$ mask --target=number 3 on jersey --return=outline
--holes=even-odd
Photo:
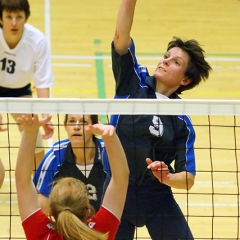
[[[150,133],[155,136],[159,137],[163,135],[164,130],[162,122],[160,118],[161,117],[155,116],[154,115],[152,121],[153,125],[150,125],[149,128]]]
[[[15,72],[15,68],[16,64],[13,60],[9,60],[6,58],[2,59],[0,62],[2,63],[2,67],[1,70],[4,71],[6,70],[8,73],[13,74]]]

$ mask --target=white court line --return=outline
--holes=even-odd
[[[178,201],[178,205],[184,207],[188,207],[186,206],[191,207],[236,207],[240,206],[240,204],[219,204],[203,203],[188,203],[190,204],[184,203],[179,203]],[[0,204],[16,204],[19,203],[15,200],[11,201],[6,201],[2,200],[1,199]]]
[[[187,203],[189,204],[185,203],[179,203],[179,202],[177,203],[181,206],[197,207],[235,207],[240,206],[240,204],[224,204],[224,203],[219,204],[213,203],[215,204],[209,203]]]
[[[231,66],[228,68],[233,69],[240,69],[240,66],[232,66],[231,68]]]
[[[106,59],[111,60],[111,56],[92,56],[76,55],[78,56],[72,55],[52,55],[51,58],[54,59]],[[240,62],[240,56],[239,58],[231,57],[222,58],[218,57],[213,58],[209,57],[206,57],[206,60],[209,61],[226,62]],[[158,60],[162,57],[160,56],[158,57],[139,57],[136,59],[145,60]]]
[[[240,69],[240,66],[210,66],[214,69],[226,69],[224,68],[233,69]],[[150,69],[151,67],[151,69],[155,69],[156,67],[156,65],[148,65],[146,66]],[[107,66],[110,68],[113,66],[109,65]]]
[[[44,14],[45,30],[45,36],[47,40],[49,47],[51,53],[51,19],[50,4],[50,0],[44,0]],[[53,139],[52,137],[47,140],[48,141],[48,145],[50,148],[53,144]],[[52,97],[52,91],[50,87],[50,97]]]
[[[236,207],[240,206],[240,204],[220,204],[212,203],[214,204],[210,203],[184,203],[178,202],[178,205],[184,207]],[[16,204],[19,203],[15,200],[10,201],[6,200],[0,200],[0,204]]]
[[[15,178],[4,178],[4,182],[11,182],[9,181],[14,182],[15,182]]]
[[[213,184],[220,185],[229,185],[236,184],[236,182],[232,181],[214,181]],[[212,185],[212,182],[208,181],[195,181],[195,185]],[[8,182],[12,181],[15,182],[15,178],[5,178],[4,181]]]
[[[111,60],[111,57],[109,56],[85,56],[77,55],[79,56],[67,55],[52,55],[51,58],[54,59],[63,59],[67,60],[71,59],[76,60],[76,59],[81,60]],[[54,63],[51,65],[58,67],[92,67],[92,65],[90,64],[79,64],[58,63]],[[206,58],[207,61],[226,62],[240,62],[240,58]],[[210,66],[214,69],[222,69],[226,68],[231,69],[240,69],[240,66]],[[138,57],[139,60],[159,60],[159,57]],[[148,68],[153,69],[151,68],[155,69],[156,67],[156,65],[147,65]],[[110,64],[107,65],[108,68],[112,68],[112,65]]]
[[[185,206],[194,207],[236,207],[240,206],[240,204],[233,204],[215,203],[188,203],[178,202],[179,206],[182,206],[187,207]],[[216,181],[212,184],[217,185],[229,185],[236,184],[236,182],[230,181],[229,182],[225,181]],[[208,181],[195,181],[195,185],[211,185],[212,183]],[[5,178],[5,180],[3,181],[10,182],[15,182],[15,178]],[[10,201],[6,201],[8,200],[4,201],[0,201],[0,203],[10,204]],[[17,201],[13,201],[15,200],[11,201],[12,204],[17,204]]]
[[[92,64],[74,64],[68,63],[70,64],[66,63],[53,63],[52,66],[61,67],[92,67]]]
[[[216,185],[229,185],[236,184],[236,182],[232,181],[214,181],[213,184]],[[195,186],[196,184],[203,185],[212,185],[212,182],[208,181],[195,181],[194,184]]]
[[[80,56],[68,55],[51,55],[51,59],[78,59],[91,60],[104,59],[111,60],[111,57],[109,56],[84,56],[78,55]]]
[[[233,185],[237,183],[233,181],[232,181],[214,181],[213,184],[216,185]],[[212,182],[208,181],[195,181],[195,184],[193,185],[212,185]],[[11,182],[15,182],[15,178],[5,178],[4,181],[8,182],[13,181]]]
[[[240,66],[210,66],[214,69],[222,69],[226,68],[231,69],[240,69]],[[155,69],[157,65],[147,65],[147,68],[151,69]],[[110,64],[107,65],[108,68],[112,68],[112,65]]]
[[[47,39],[49,45],[50,51],[51,49],[51,21],[50,4],[50,0],[45,0],[44,3],[44,13],[45,29],[45,35]]]
[[[13,204],[15,204],[19,203],[15,200],[11,201],[6,201],[2,200],[1,199],[0,204],[4,204],[2,203],[7,204],[11,204],[9,203]]]

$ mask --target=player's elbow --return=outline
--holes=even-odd
[[[1,161],[1,158],[0,161],[0,190],[3,183],[5,175],[5,170],[3,165]]]
[[[123,55],[127,53],[128,51],[128,49],[131,44],[131,40],[130,36],[126,35],[121,35],[116,31],[113,38],[114,45],[113,46],[115,50],[118,54],[122,56]]]
[[[4,181],[4,176],[6,175],[3,174],[1,175],[0,176],[0,190],[2,186]]]
[[[193,188],[194,183],[188,183],[186,186],[186,190],[191,190],[192,186]]]
[[[186,189],[186,190],[190,190],[193,186],[195,181],[195,175],[191,174],[192,173],[187,173]]]

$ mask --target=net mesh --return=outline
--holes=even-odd
[[[1,132],[0,144],[1,154],[1,158],[6,170],[4,183],[0,191],[0,239],[25,239],[18,211],[15,184],[15,172],[16,158],[21,136],[18,130],[18,126],[11,117],[11,113],[49,113],[53,115],[53,121],[55,129],[52,141],[54,142],[68,138],[63,127],[63,121],[65,113],[86,114],[96,114],[100,115],[100,121],[107,124],[110,114],[119,114],[134,115],[139,114],[190,115],[196,134],[195,150],[196,160],[196,175],[195,184],[190,191],[173,189],[174,195],[185,216],[196,239],[240,239],[239,206],[239,181],[240,135],[240,101],[208,100],[143,100],[89,99],[6,99],[2,98],[0,101],[0,110],[3,114],[3,125],[9,129],[5,132]],[[136,229],[135,239],[151,239],[145,227]],[[45,141],[45,153],[51,147],[51,143]]]

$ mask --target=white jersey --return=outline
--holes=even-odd
[[[44,34],[34,27],[25,23],[22,38],[14,49],[10,49],[5,40],[3,35],[2,29],[0,27],[0,86],[7,88],[21,88],[25,86],[33,80],[36,88],[49,88],[53,86],[54,79],[53,76],[50,57],[50,52],[48,44]]]

